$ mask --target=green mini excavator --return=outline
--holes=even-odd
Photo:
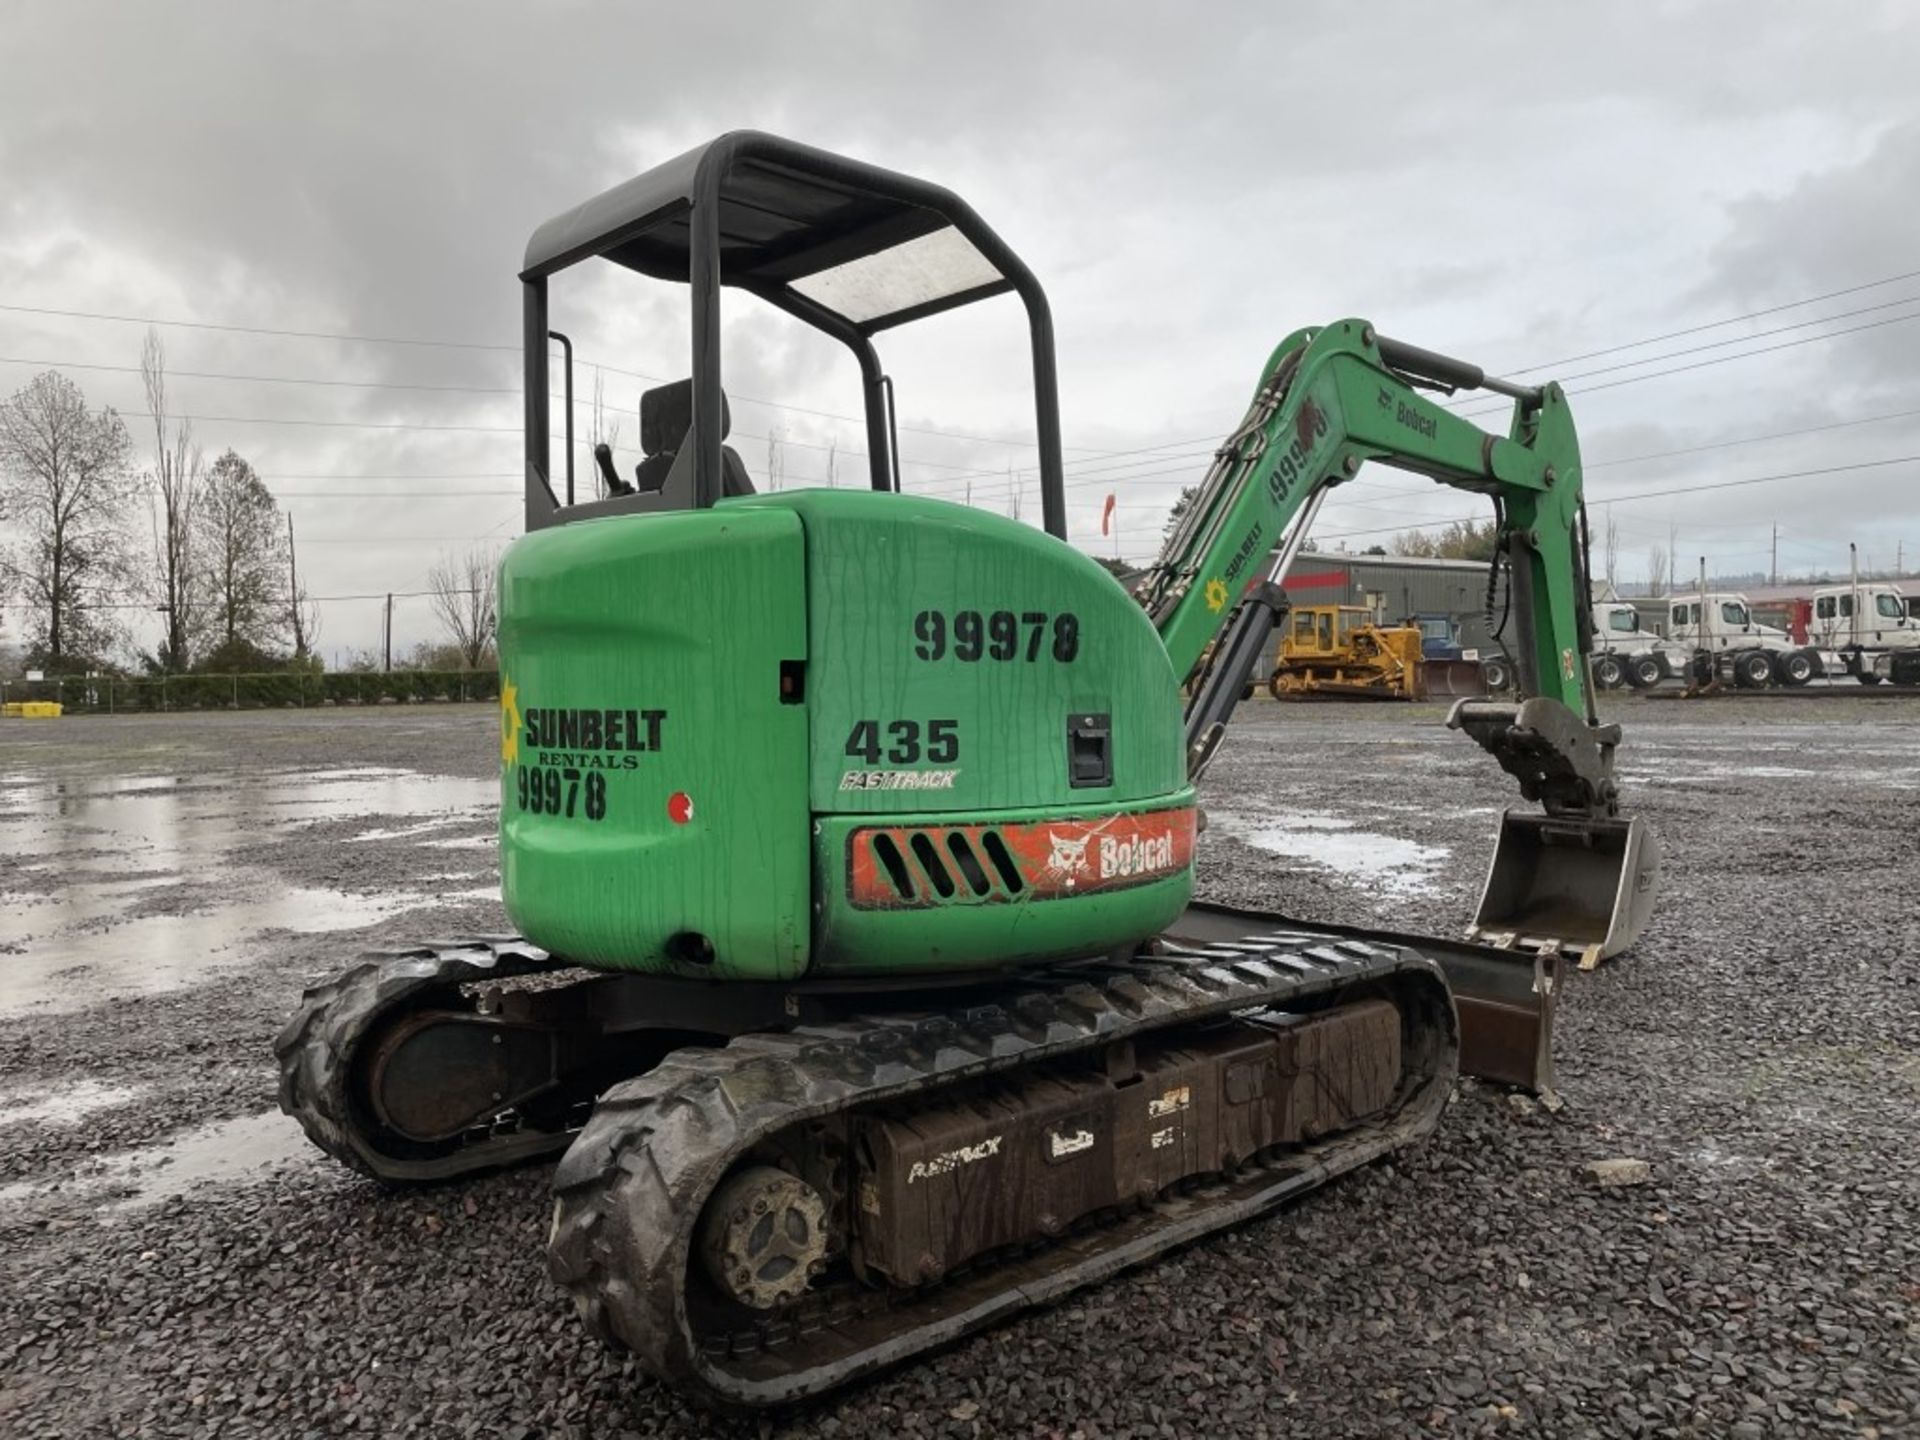
[[[1511,384],[1348,319],[1283,339],[1158,561],[1127,587],[1068,543],[1050,311],[1034,276],[965,202],[928,183],[769,136],[736,132],[651,170],[539,228],[523,267],[527,528],[500,565],[501,886],[518,938],[475,940],[377,957],[309,993],[278,1041],[282,1106],[334,1157],[387,1183],[431,1182],[559,1153],[549,1266],[593,1329],[705,1402],[738,1408],[787,1402],[892,1364],[1260,1212],[1430,1131],[1458,1070],[1535,1088],[1550,1082],[1549,1025],[1561,958],[1617,952],[1638,935],[1654,902],[1657,846],[1618,810],[1614,726],[1598,722],[1588,668],[1586,530],[1575,428],[1559,387]],[[1193,902],[1199,780],[1220,745],[1245,672],[1286,607],[1282,579],[1325,497],[1372,460],[1492,498],[1523,699],[1462,701],[1449,719],[1494,755],[1538,808],[1506,814],[1475,927],[1482,943],[1332,926]],[[1028,320],[1043,528],[902,491],[892,391],[874,342],[887,329],[1011,293]],[[631,477],[602,449],[592,498],[575,494],[570,398],[563,488],[551,459],[549,281],[592,259],[691,288],[691,379],[646,392]],[[868,486],[758,493],[731,447],[721,364],[721,287],[734,286],[845,343],[862,377]],[[1506,434],[1485,433],[1433,397],[1481,387],[1514,401]]]

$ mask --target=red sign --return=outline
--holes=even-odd
[[[1196,822],[1193,806],[1153,811],[1004,825],[870,826],[854,830],[849,838],[848,896],[856,908],[915,908],[950,903],[1056,899],[1128,888],[1176,875],[1191,866]],[[1019,884],[1008,883],[1010,866]]]
[[[1290,590],[1319,589],[1346,585],[1348,578],[1347,572],[1339,570],[1297,574],[1290,574],[1283,580],[1283,588]]]

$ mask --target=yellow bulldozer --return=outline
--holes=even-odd
[[[1306,605],[1293,607],[1283,632],[1277,660],[1267,684],[1275,699],[1349,698],[1415,701],[1427,698],[1422,666],[1422,632],[1417,625],[1382,626],[1369,608],[1356,605]]]

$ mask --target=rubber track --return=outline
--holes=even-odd
[[[785,1033],[744,1036],[721,1049],[678,1051],[650,1073],[607,1091],[558,1168],[548,1266],[596,1334],[633,1350],[645,1369],[712,1405],[731,1410],[792,1402],[928,1350],[1248,1217],[1426,1134],[1436,1123],[1457,1068],[1457,1021],[1440,971],[1433,962],[1410,951],[1292,931],[1117,964],[1028,977],[996,1003],[931,1018],[876,1017]],[[757,1141],[808,1119],[1060,1056],[1137,1034],[1261,1007],[1285,1007],[1355,988],[1391,988],[1411,1029],[1404,1060],[1409,1078],[1390,1112],[1340,1137],[1288,1154],[1281,1178],[1228,1202],[1167,1207],[1172,1218],[1122,1229],[1110,1242],[1060,1244],[1061,1258],[1036,1277],[1016,1264],[990,1294],[970,1282],[961,1301],[903,1306],[865,1345],[825,1332],[791,1338],[777,1353],[731,1364],[692,1328],[685,1291],[696,1224],[706,1198]]]
[[[519,1163],[565,1148],[575,1132],[521,1131],[495,1135],[441,1157],[418,1159],[385,1154],[378,1148],[350,1087],[357,1048],[373,1029],[431,993],[468,983],[501,980],[566,967],[524,942],[505,936],[375,955],[327,983],[305,991],[301,1005],[275,1040],[281,1110],[296,1119],[314,1145],[359,1173],[387,1182],[434,1181]]]

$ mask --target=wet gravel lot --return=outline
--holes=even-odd
[[[1559,1111],[1466,1083],[1432,1141],[1259,1222],[794,1415],[745,1424],[738,1432],[829,1436],[1920,1435],[1920,704],[1838,698],[1794,701],[1618,702],[1629,803],[1655,825],[1667,854],[1664,905],[1636,954],[1575,980],[1561,1010]],[[370,945],[502,929],[491,844],[495,716],[485,708],[3,722],[0,744],[0,1435],[698,1435],[734,1429],[687,1409],[587,1338],[544,1270],[545,1171],[534,1170],[411,1193],[387,1192],[321,1161],[274,1112],[269,1041],[301,990]],[[1209,898],[1333,920],[1452,932],[1470,913],[1508,781],[1427,708],[1244,706],[1210,781],[1200,872]],[[1645,1159],[1648,1184],[1600,1191],[1581,1178],[1587,1161]]]

